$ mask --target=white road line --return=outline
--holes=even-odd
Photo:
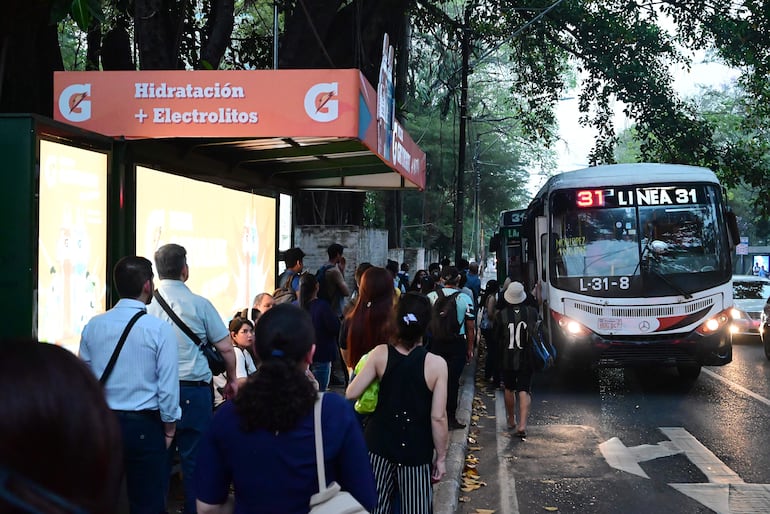
[[[718,457],[686,430],[681,427],[658,427],[660,431],[672,441],[676,448],[680,449],[685,455],[706,477],[710,483],[727,484],[743,483],[744,482],[739,475],[723,462]]]
[[[519,509],[518,500],[516,492],[515,480],[513,473],[509,473],[506,458],[506,451],[509,447],[509,443],[510,439],[506,439],[503,434],[507,433],[507,418],[505,408],[503,392],[496,388],[495,396],[496,436],[496,442],[498,461],[498,480],[500,496],[500,514],[519,514]]]
[[[731,381],[712,371],[702,367],[702,372],[711,377],[722,382],[727,385],[731,388],[749,396],[766,405],[770,407],[770,400],[736,383]]]

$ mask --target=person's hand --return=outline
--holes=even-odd
[[[442,480],[446,473],[446,464],[445,459],[437,459],[434,463],[431,470],[431,482],[436,483]]]
[[[231,399],[235,397],[238,391],[240,383],[236,379],[228,379],[228,380],[224,388],[223,387],[222,395],[224,399]]]
[[[175,436],[176,428],[176,423],[165,423],[164,421],[163,426],[165,439],[165,443],[166,449],[169,449],[173,442]]]

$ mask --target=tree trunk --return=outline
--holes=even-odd
[[[147,70],[169,70],[178,68],[178,51],[177,36],[179,32],[179,18],[174,16],[175,12],[183,12],[183,6],[176,6],[172,9],[173,0],[135,0],[135,13],[134,17],[135,25],[135,36],[139,52],[139,61],[140,69]]]
[[[106,33],[102,41],[101,56],[103,70],[135,70],[129,34],[126,25],[126,21],[121,19],[111,30]]]
[[[53,72],[63,70],[63,63],[58,44],[57,26],[48,23],[48,10],[34,18],[25,19],[14,31],[0,32],[0,100],[0,112],[27,112],[36,113],[51,117],[53,113]]]
[[[201,63],[202,67],[210,67],[210,69],[217,69],[229,44],[234,24],[234,0],[212,0],[210,12],[204,31],[207,37],[203,44],[201,52]]]
[[[279,68],[359,68],[375,88],[379,77],[379,67],[381,59],[383,34],[388,33],[392,41],[400,42],[406,29],[407,18],[405,13],[414,0],[356,0],[345,4],[339,0],[305,0],[297,3],[292,11],[286,15],[285,31],[281,38],[279,54]],[[365,195],[361,193],[332,192],[322,199],[318,192],[305,192],[298,195],[296,214],[298,224],[345,224],[362,225]],[[388,230],[394,242],[399,243],[398,228],[392,227]],[[400,210],[393,214],[389,209],[387,218],[398,218],[396,225],[400,227]],[[325,201],[330,208],[320,210],[316,208]]]
[[[87,34],[87,39],[86,60],[85,69],[88,71],[99,71],[99,57],[101,53],[101,41],[102,37],[101,24],[98,19],[93,18]]]

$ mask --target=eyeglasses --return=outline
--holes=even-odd
[[[0,465],[0,498],[9,504],[30,514],[48,514],[52,512],[67,514],[89,514],[86,510],[73,504],[33,481]],[[34,499],[35,506],[28,500]]]

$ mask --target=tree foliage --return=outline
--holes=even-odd
[[[495,170],[505,170],[501,179],[523,182],[521,170],[548,157],[532,149],[555,140],[554,105],[577,77],[583,122],[599,131],[590,159],[593,164],[614,162],[618,136],[612,123],[613,105],[619,100],[635,124],[634,134],[642,160],[693,164],[711,167],[730,187],[743,183],[764,193],[755,196],[757,212],[770,213],[767,122],[770,107],[770,55],[766,35],[770,26],[770,12],[763,1],[747,0],[553,0],[425,0],[171,0],[7,0],[0,26],[0,111],[51,113],[52,71],[71,65],[91,69],[267,68],[272,65],[272,12],[277,4],[281,25],[279,60],[282,68],[360,68],[371,82],[376,82],[383,33],[389,33],[397,51],[397,111],[411,132],[422,134],[421,144],[428,149],[431,196],[426,196],[423,211],[432,216],[451,207],[460,78],[460,42],[465,37],[471,46],[471,67],[469,149],[465,170],[481,169],[482,182],[496,183]],[[737,125],[740,137],[728,140],[720,134],[716,123],[691,103],[676,96],[668,64],[688,64],[687,49],[712,49],[716,56],[742,71],[740,82],[743,93]],[[336,210],[325,209],[315,195],[296,203],[308,206],[308,216],[334,212],[319,222],[335,222],[332,216],[364,217],[364,196],[340,201],[324,194],[322,204],[344,206]],[[518,201],[518,189],[510,186],[493,188],[482,197],[490,210],[500,208],[493,193],[511,189],[507,209]],[[446,238],[444,221],[408,220],[404,224],[428,226]],[[55,24],[60,21],[80,28],[59,39]],[[495,165],[473,167],[477,140],[480,164],[495,153]],[[466,198],[473,198],[474,181],[468,176]],[[408,217],[414,203],[406,194],[403,203]],[[63,62],[59,41],[67,41],[67,47]]]

